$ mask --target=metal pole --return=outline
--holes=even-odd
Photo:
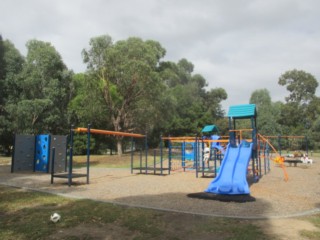
[[[308,156],[308,138],[309,137],[305,136],[306,149],[306,153]]]
[[[282,155],[281,152],[281,136],[280,135],[278,137],[278,141],[279,151],[280,157]]]
[[[131,139],[131,174],[133,174],[133,157],[134,151],[133,146],[134,148],[133,144],[134,146],[134,141],[132,136]]]
[[[186,162],[185,158],[186,144],[184,140],[181,144],[181,164],[185,172],[185,166],[186,168],[185,160]]]
[[[68,186],[70,187],[72,183],[72,166],[73,162],[72,164],[73,160],[73,149],[74,148],[70,147],[70,157],[69,162],[68,177]]]
[[[87,136],[87,163],[86,161],[87,169],[87,184],[89,184],[89,175],[90,159],[90,136],[91,138],[90,132],[91,124],[88,124],[87,131],[88,129]]]
[[[214,156],[214,177],[216,177],[217,173],[217,160],[218,156],[217,151],[219,150],[215,149],[213,150]]]
[[[146,131],[145,140],[145,166],[146,164],[145,172],[147,175],[147,166],[148,154],[148,150],[147,137],[147,133]]]
[[[15,153],[15,149],[16,145],[15,147],[15,141],[16,135],[14,135],[13,142],[12,156],[11,161],[11,173],[15,172],[14,171],[14,167]]]
[[[140,175],[142,172],[142,148],[140,151],[140,165],[139,170],[140,168]]]
[[[202,165],[202,177],[204,177],[204,172],[206,167],[204,159],[205,155],[204,157],[204,152],[205,144],[203,140],[203,138],[201,138],[201,144],[202,150],[201,154],[202,158],[201,157]],[[209,164],[209,160],[208,158],[208,162]]]
[[[74,127],[72,124],[70,132],[70,147],[69,158],[68,175],[68,186],[70,187],[72,183],[72,174],[73,158],[73,137],[74,133],[73,128]]]
[[[156,173],[156,151],[154,148],[154,176]],[[160,160],[161,162],[162,165],[162,159]]]
[[[172,165],[171,166],[172,161],[171,163],[172,160],[171,151],[172,146],[171,145],[171,141],[169,138],[168,143],[168,157],[170,165],[170,170]]]
[[[194,152],[194,154],[195,152],[194,157],[196,172],[196,178],[198,178],[198,136],[196,135],[195,143]]]
[[[55,149],[53,146],[52,151],[52,156],[51,171],[51,184],[53,184],[54,178],[54,169],[55,155]]]

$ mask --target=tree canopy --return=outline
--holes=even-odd
[[[67,68],[61,56],[51,43],[33,39],[26,43],[27,53],[24,57],[9,40],[4,40],[0,35],[0,145],[8,150],[14,133],[42,133],[63,134],[67,133],[71,124],[86,126],[89,122],[96,128],[147,134],[150,146],[157,146],[160,135],[188,136],[198,134],[204,126],[214,124],[219,126],[221,134],[227,134],[228,126],[221,103],[229,97],[225,89],[219,87],[209,88],[207,79],[199,73],[194,72],[195,65],[183,56],[178,62],[164,60],[166,51],[159,42],[152,40],[144,40],[138,37],[130,37],[124,40],[114,41],[108,34],[90,38],[88,48],[83,49],[82,56],[88,70],[75,74]],[[284,72],[278,79],[278,84],[287,88],[288,94],[284,102],[273,102],[269,90],[265,88],[254,90],[248,102],[257,104],[258,118],[258,128],[260,133],[270,135],[300,135],[305,134],[309,135],[311,145],[315,148],[320,140],[316,133],[320,128],[320,99],[316,94],[318,80],[310,73],[295,69]],[[113,146],[117,145],[118,153],[122,152],[122,138],[117,138],[115,142],[109,142]],[[85,139],[80,137],[76,145],[80,154],[85,146]],[[93,148],[99,148],[99,143],[95,143]]]

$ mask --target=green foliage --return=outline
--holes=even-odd
[[[83,155],[87,153],[87,135],[81,134],[76,134],[78,135],[74,135],[73,144],[73,154],[76,155]],[[91,136],[90,141],[90,150],[92,151],[95,147],[95,138]]]
[[[92,77],[92,75],[82,74],[75,74],[72,79],[72,89],[71,94],[72,96],[68,106],[68,117],[70,122],[76,126],[87,126],[88,122],[95,128],[110,129],[110,124],[106,124],[106,120],[109,116],[106,108],[105,108],[103,96],[101,93],[101,89],[97,86],[96,82]]]
[[[106,123],[111,122],[115,131],[125,131],[137,129],[137,118],[145,125],[149,122],[141,118],[136,114],[140,114],[146,102],[156,102],[157,97],[160,93],[162,84],[158,75],[157,68],[159,61],[164,55],[165,51],[158,42],[149,40],[145,41],[139,38],[129,38],[126,40],[119,41],[113,44],[110,36],[99,36],[90,40],[90,50],[83,50],[84,61],[88,66],[88,74],[92,75],[92,80],[99,82],[102,87],[100,90],[104,100],[104,107],[109,113],[105,120]],[[149,112],[155,110],[152,108],[148,108]],[[123,150],[118,148],[119,155]],[[122,145],[118,143],[118,147]]]
[[[21,72],[24,63],[24,59],[19,52],[10,41],[0,38],[0,144],[5,148],[8,153],[10,152],[10,146],[12,143],[12,135],[14,128],[11,119],[9,118],[9,114],[7,110],[7,105],[11,103],[15,103],[16,96],[19,96],[20,89],[16,84],[16,76]]]
[[[142,133],[147,133],[152,146],[157,146],[159,135],[196,135],[205,125],[214,124],[218,126],[222,134],[227,135],[228,124],[220,103],[228,98],[227,92],[221,88],[207,89],[208,85],[207,80],[200,74],[194,72],[195,65],[184,58],[177,62],[163,61],[166,51],[159,42],[133,37],[115,42],[107,34],[92,38],[89,43],[89,48],[82,51],[83,62],[87,64],[87,72],[74,75],[65,65],[60,55],[50,43],[36,40],[27,41],[27,54],[24,58],[9,40],[4,40],[0,34],[0,144],[9,151],[13,133],[41,133],[66,134],[71,123],[77,126],[86,126],[89,122],[95,128]],[[258,129],[260,133],[268,135],[308,135],[311,148],[319,147],[320,137],[316,134],[320,128],[320,98],[315,94],[319,83],[313,75],[302,70],[294,69],[286,72],[279,77],[278,82],[280,86],[285,86],[289,93],[285,103],[273,102],[267,89],[254,90],[249,101],[257,105],[258,115]],[[120,147],[122,138],[117,138],[118,153],[121,153]],[[112,140],[111,145],[117,145]]]
[[[278,120],[278,122],[282,127],[287,135],[305,135],[309,137],[309,150],[311,146],[314,150],[317,147],[315,143],[318,137],[314,135],[314,130],[317,129],[317,120],[320,115],[319,98],[315,96],[316,90],[318,86],[318,82],[314,76],[304,71],[293,69],[295,70],[288,71],[281,75],[278,83],[283,86],[285,86],[290,93],[288,97],[286,97],[286,103],[281,106],[280,117]]]
[[[69,98],[71,75],[64,64],[59,53],[48,43],[35,40],[31,40],[27,44],[28,53],[24,64],[21,71],[14,76],[14,81],[10,82],[11,86],[10,89],[18,89],[20,94],[11,94],[6,106],[6,110],[15,132],[20,133],[34,133],[49,132],[55,134],[64,132],[68,125],[66,119],[67,107]]]
[[[258,115],[257,127],[260,133],[266,135],[276,135],[281,134],[281,126],[277,123],[279,119],[280,110],[279,109],[279,105],[275,103],[272,103],[269,91],[266,89],[258,89],[260,90],[255,90],[252,94],[250,98],[250,103],[252,104],[256,104],[257,111]]]
[[[286,99],[287,102],[295,102],[300,104],[307,103],[313,98],[316,91],[317,86],[318,88],[318,83],[314,76],[309,73],[304,72],[306,71],[299,70],[293,69],[295,70],[288,71],[281,75],[278,82],[280,85],[285,86],[290,93],[290,94]]]
[[[169,134],[174,136],[189,135],[195,135],[202,129],[204,125],[213,124],[224,115],[220,103],[227,98],[227,94],[224,89],[220,88],[212,89],[208,91],[205,90],[207,83],[204,77],[199,74],[193,74],[193,64],[182,58],[177,64],[170,62],[162,62],[159,68],[160,75],[167,86],[166,94],[170,100],[167,105],[167,111],[163,111],[162,113],[167,116],[166,122],[163,126],[162,131],[163,134]]]

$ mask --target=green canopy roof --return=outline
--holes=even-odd
[[[254,104],[241,104],[243,105],[238,105],[230,106],[229,108],[228,117],[233,118],[247,118],[256,117],[257,113],[256,112],[256,105]]]
[[[203,133],[210,132],[218,132],[218,128],[214,125],[208,125],[204,127],[201,132]]]

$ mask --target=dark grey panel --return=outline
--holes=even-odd
[[[35,143],[35,136],[31,135],[16,135],[15,138],[14,148],[14,152],[12,164],[12,170],[13,172],[20,171],[34,171],[34,163]]]

